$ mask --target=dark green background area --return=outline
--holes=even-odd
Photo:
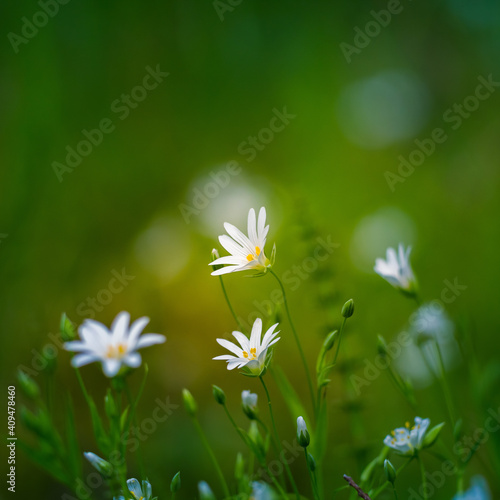
[[[445,280],[457,280],[468,288],[446,308],[451,317],[471,330],[483,369],[498,361],[499,205],[499,89],[495,90],[455,131],[443,119],[444,112],[474,93],[480,76],[500,81],[499,6],[492,0],[468,3],[457,0],[401,2],[402,10],[347,63],[341,48],[372,20],[371,10],[387,9],[387,2],[271,2],[244,0],[220,19],[211,1],[152,1],[145,4],[70,0],[30,40],[14,49],[10,41],[41,8],[36,2],[4,2],[0,16],[2,68],[0,79],[0,163],[0,247],[0,314],[3,387],[15,383],[15,370],[21,365],[36,369],[38,354],[57,332],[61,311],[78,324],[89,315],[88,298],[103,297],[115,270],[135,277],[106,304],[90,310],[107,326],[120,310],[129,310],[133,319],[145,315],[152,319],[147,331],[166,334],[167,344],[142,351],[151,376],[138,413],[139,420],[151,417],[157,397],[181,405],[181,388],[188,387],[199,401],[201,421],[229,477],[240,444],[211,396],[212,382],[226,389],[230,407],[242,427],[247,425],[239,407],[241,389],[257,391],[265,415],[264,397],[256,383],[210,359],[223,352],[214,340],[235,328],[216,278],[210,277],[210,253],[223,229],[224,220],[244,228],[248,208],[266,205],[270,227],[266,252],[277,246],[276,272],[281,275],[303,265],[321,237],[339,244],[331,256],[289,292],[290,305],[312,367],[324,334],[339,325],[342,302],[353,296],[357,309],[347,328],[343,353],[358,359],[357,373],[363,374],[363,360],[375,358],[377,334],[393,339],[404,327],[415,306],[384,283],[355,252],[382,257],[386,247],[402,241],[413,246],[412,262],[426,300],[440,299]],[[330,441],[327,461],[329,490],[343,485],[342,474],[360,475],[352,450],[367,444],[366,461],[375,456],[387,432],[415,416],[384,373],[362,392],[362,409],[355,421],[343,409],[347,389],[338,372],[334,374],[330,396]],[[379,148],[368,148],[351,141],[343,131],[351,117],[345,114],[341,97],[355,84],[389,71],[413,76],[426,91],[426,108],[414,133]],[[171,476],[182,470],[184,498],[193,498],[197,481],[205,479],[219,492],[215,474],[181,406],[143,441],[152,490],[165,499]],[[270,276],[254,280],[232,274],[225,281],[236,309],[243,318],[260,307],[276,287]],[[57,401],[62,405],[66,391],[73,391],[84,451],[96,451],[84,402],[79,395],[69,355],[58,348]],[[406,158],[416,147],[414,140],[430,137],[436,126],[447,130],[447,139],[392,192],[384,173],[397,172],[399,154]],[[17,483],[19,498],[59,498],[64,491],[18,452]],[[79,165],[59,179],[52,167],[83,139],[82,130],[93,130],[107,117],[115,126]],[[474,388],[463,362],[449,375],[469,433],[484,424],[485,415],[474,409]],[[142,82],[149,66],[170,74],[122,121],[111,105]],[[274,356],[306,399],[306,384],[286,318]],[[230,162],[238,162],[239,173],[187,221],[180,210],[213,181],[209,174],[223,171]],[[276,109],[296,115],[251,161],[240,145],[269,125]],[[427,416],[436,424],[446,418],[440,390],[434,385],[416,394]],[[473,473],[484,474],[499,495],[499,486],[487,447],[500,436],[491,436],[467,471],[466,484]],[[292,440],[296,429],[270,376],[282,438]],[[97,364],[81,369],[87,383],[97,395],[103,394],[105,380]],[[361,110],[382,128],[394,125],[377,117],[379,102],[367,102]],[[418,468],[412,465],[400,484],[401,498],[418,480]],[[308,476],[301,458],[292,464],[304,491],[308,491]],[[367,232],[365,222],[375,215],[388,225],[379,233]],[[452,498],[455,486],[451,480],[434,497]],[[138,390],[141,374],[131,375],[132,389]],[[410,114],[416,103],[407,101],[400,106]],[[499,408],[498,393],[491,397],[490,408]],[[429,459],[430,472],[441,465]],[[132,458],[131,475],[139,474]],[[444,441],[452,445],[449,428]]]

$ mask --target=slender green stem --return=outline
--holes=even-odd
[[[303,350],[291,316],[284,287],[280,279],[276,273],[270,267],[270,272],[275,278],[280,286],[283,295],[283,299],[288,319],[297,345],[306,374],[307,381],[312,401],[313,407],[314,412],[316,412],[316,407],[315,396],[311,377],[304,352]]]
[[[417,459],[419,463],[422,480],[422,491],[423,489],[424,500],[428,500],[427,482],[424,465],[420,455],[417,455]]]
[[[230,494],[228,486],[221,469],[219,465],[215,455],[196,417],[191,417],[196,430],[207,452],[208,453],[216,471],[226,498],[230,498]]]
[[[268,402],[270,416],[276,440],[278,444],[280,451],[280,456],[284,456],[283,454],[283,450],[277,429],[272,408],[270,396],[268,389],[264,381],[262,375],[259,378],[265,391]],[[300,494],[297,487],[290,469],[286,461],[283,461],[288,476],[293,489],[295,493],[298,500],[300,500]]]
[[[439,377],[445,398],[447,408],[452,425],[453,430],[455,427],[456,421],[454,407],[450,389],[448,383],[446,374],[442,354],[438,343],[435,339],[433,342],[436,351],[439,369],[440,377]]]
[[[393,491],[395,499],[395,500],[399,500],[396,489],[395,485],[393,483]]]
[[[304,448],[305,457],[306,459],[306,463],[310,478],[313,494],[315,500],[319,500],[320,498],[317,487],[316,478],[315,480],[314,472],[310,469],[309,464],[307,448]]]
[[[347,318],[344,317],[339,331],[338,340],[335,355],[332,364],[335,365],[336,363],[339,352],[342,337],[342,333],[344,329],[345,323],[346,325]]]
[[[228,296],[223,280],[222,276],[219,275],[219,278],[222,290],[226,301],[231,313],[237,324],[240,329],[241,332],[244,332],[244,329],[240,321],[233,308]]]
[[[138,464],[142,480],[146,478],[144,465],[144,461],[141,441],[140,439],[137,450]],[[127,383],[124,380],[124,384],[126,395],[131,408],[133,404],[133,401],[131,393]],[[133,418],[133,422],[136,428],[138,428],[137,416],[134,410]],[[130,412],[130,407],[129,410]]]
[[[266,471],[278,490],[280,494],[284,500],[288,500],[286,493],[276,479],[276,478],[270,471],[266,463],[265,467]],[[231,423],[244,442],[246,441],[242,435],[242,430],[238,426],[234,420],[227,407],[226,404],[223,404],[224,409]]]

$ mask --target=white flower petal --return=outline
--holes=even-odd
[[[142,360],[141,356],[139,353],[133,352],[134,353],[127,354],[123,359],[123,363],[130,367],[135,368],[136,368],[141,365]]]
[[[242,349],[237,346],[233,343],[224,339],[216,339],[217,342],[223,347],[224,347],[234,354],[238,357],[241,358],[243,357],[243,353]]]
[[[236,243],[233,239],[226,235],[219,236],[219,241],[224,248],[232,255],[241,257],[242,259],[246,259],[246,257],[249,253],[247,249],[242,247]]]
[[[263,340],[262,341],[262,346],[267,346],[270,341],[277,335],[279,334],[279,330],[278,332],[274,332],[274,331],[278,325],[278,323],[276,323],[269,328],[264,336]]]
[[[142,498],[143,497],[143,493],[140,484],[138,480],[134,478],[127,480],[127,486],[131,494],[138,500]]]
[[[108,359],[106,359],[102,361],[102,365],[104,374],[108,377],[113,377],[117,374],[121,367],[121,363],[119,360],[112,358]]]
[[[254,322],[251,333],[250,340],[250,348],[257,348],[261,345],[260,344],[262,329],[262,320],[258,317]]]
[[[208,264],[211,265],[221,265],[232,264],[230,265],[238,264],[238,265],[246,263],[246,259],[241,258],[243,257],[236,256],[230,255],[232,256],[227,256],[221,257],[210,263]]]
[[[96,354],[89,354],[85,353],[83,354],[79,354],[74,356],[71,361],[71,365],[76,368],[80,367],[99,360],[100,358],[101,357],[94,355]]]
[[[134,321],[130,328],[128,335],[127,345],[132,349],[137,343],[140,335],[150,320],[148,317],[142,317]]]
[[[248,222],[247,226],[248,232],[248,237],[254,246],[258,246],[257,226],[255,210],[251,208],[248,215]]]
[[[238,331],[233,331],[232,334],[240,344],[242,349],[247,352],[249,351],[251,346],[250,345],[248,338],[242,333]]]
[[[234,272],[243,270],[243,266],[234,265],[236,266],[227,266],[214,271],[210,275],[215,276],[232,273]]]
[[[145,334],[140,337],[137,341],[135,347],[137,349],[147,347],[152,345],[164,343],[166,341],[166,337],[164,335],[151,333],[149,334]]]
[[[81,351],[88,351],[89,347],[87,343],[80,341],[69,341],[64,343],[64,349],[68,351],[76,352]]]
[[[232,355],[222,355],[212,358],[214,360],[228,360],[239,359]]]
[[[224,223],[224,227],[229,235],[246,250],[252,255],[255,251],[255,247],[246,235],[243,234],[238,228],[228,222]]]
[[[128,331],[129,324],[130,318],[130,314],[125,311],[121,311],[115,318],[111,326],[111,330],[113,337],[113,341],[117,343],[123,342],[127,335]]]

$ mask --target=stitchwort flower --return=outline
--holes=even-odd
[[[115,377],[123,365],[135,368],[140,366],[142,359],[137,350],[151,345],[165,342],[166,338],[162,335],[150,333],[140,336],[142,331],[150,320],[146,317],[139,318],[129,327],[130,316],[128,312],[121,312],[116,317],[111,326],[110,330],[103,324],[94,320],[88,319],[79,327],[80,340],[67,342],[63,345],[67,351],[79,352],[72,358],[72,365],[76,368],[97,361],[101,362],[104,374],[109,377]]]
[[[275,337],[280,333],[274,331],[278,325],[277,323],[269,328],[261,342],[262,326],[262,321],[259,317],[254,322],[249,340],[243,333],[236,331],[232,333],[241,346],[239,346],[225,339],[217,339],[217,342],[235,355],[223,355],[212,358],[215,360],[222,360],[227,361],[227,367],[229,371],[235,368],[242,368],[247,375],[256,376],[260,376],[263,372],[266,366],[266,359],[269,347],[277,342],[280,338]]]
[[[417,283],[409,259],[411,249],[410,245],[406,250],[403,245],[399,243],[398,252],[391,247],[387,249],[386,260],[379,258],[376,259],[376,263],[374,267],[375,272],[378,274],[394,287],[404,293],[410,295],[415,295],[417,288]]]
[[[142,481],[142,487],[138,480],[134,478],[127,480],[127,487],[131,496],[132,497],[125,497],[123,496],[115,497],[114,500],[129,500],[129,498],[133,500],[156,500],[157,497],[152,498],[152,488],[150,483],[146,480]]]
[[[410,426],[410,422],[406,422],[405,427],[397,428],[384,438],[384,444],[402,455],[414,455],[416,451],[420,450],[423,444],[424,438],[430,423],[430,419],[423,419],[419,417],[415,417],[413,426]]]
[[[220,275],[239,271],[252,270],[256,270],[263,274],[273,265],[275,251],[274,247],[270,261],[266,256],[264,250],[267,234],[270,227],[265,225],[266,219],[266,209],[261,207],[257,221],[254,208],[250,209],[248,216],[248,237],[233,225],[229,223],[224,223],[224,227],[229,235],[219,235],[219,240],[221,244],[231,255],[218,258],[208,264],[211,266],[218,266],[225,265],[225,267],[215,268],[211,275]]]
[[[455,495],[452,500],[491,500],[491,495],[487,484],[485,479],[481,476],[474,476],[471,481],[471,486],[468,490],[463,493]]]

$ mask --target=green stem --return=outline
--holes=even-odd
[[[257,416],[256,415],[256,420],[258,423],[262,428],[266,434],[266,435],[270,435],[272,445],[278,459],[280,458],[278,445],[274,436],[274,435],[270,434],[268,428],[262,420]],[[280,481],[281,481],[283,486],[285,486],[285,482],[284,478],[282,474],[280,474],[279,477]]]
[[[266,471],[281,495],[284,500],[288,500],[286,493],[278,482],[275,477],[270,471],[266,463],[265,465]],[[242,435],[242,430],[238,426],[234,420],[227,407],[226,404],[223,404],[224,409],[231,423],[244,442],[246,441]]]
[[[456,421],[454,407],[450,389],[448,383],[447,379],[443,360],[440,348],[438,343],[435,339],[433,342],[436,351],[440,375],[440,380],[442,388],[445,398],[447,409],[449,414],[453,430],[455,427]]]
[[[230,498],[230,494],[228,486],[221,469],[214,454],[208,441],[196,417],[192,417],[192,421],[207,452],[208,453],[216,471],[226,498]]]
[[[395,500],[399,500],[398,497],[395,485],[393,483],[393,491],[395,499]]]
[[[289,309],[285,290],[283,285],[280,279],[274,271],[270,267],[269,272],[275,277],[280,286],[283,295],[283,299],[288,319],[297,345],[306,374],[307,381],[312,401],[313,407],[314,412],[316,412],[316,405],[314,391],[311,377],[304,352],[301,346],[300,341],[293,322],[291,316]]]
[[[242,325],[233,308],[228,296],[223,280],[222,276],[219,275],[219,278],[222,290],[226,301],[231,313],[237,324],[240,329],[241,332],[244,332],[244,329]]]
[[[342,337],[342,333],[344,329],[344,328],[347,318],[344,317],[339,331],[338,340],[335,355],[332,364],[335,365],[336,363],[339,352]]]
[[[144,464],[144,460],[143,456],[141,440],[137,440],[139,441],[137,452],[138,462],[140,474],[142,479],[146,479]],[[128,384],[124,380],[124,384],[126,395],[131,408],[133,404],[133,401]],[[134,410],[133,418],[133,422],[136,428],[138,428],[137,416]],[[130,412],[130,407],[129,410]]]
[[[259,378],[265,391],[268,402],[270,416],[276,440],[278,444],[280,451],[280,456],[284,456],[283,450],[277,429],[275,421],[270,397],[269,392],[265,383],[262,376],[259,376]],[[297,487],[290,469],[286,461],[283,461],[288,476],[293,489],[295,493],[298,500],[300,500],[300,494]]]
[[[417,459],[419,463],[422,480],[422,486],[424,498],[424,500],[428,500],[427,487],[427,482],[426,478],[424,465],[420,455],[417,455]]]
[[[319,494],[317,488],[317,484],[314,475],[313,471],[310,469],[309,464],[307,449],[308,448],[304,448],[305,457],[306,459],[306,463],[310,478],[313,494],[315,500],[319,500],[320,499]]]

